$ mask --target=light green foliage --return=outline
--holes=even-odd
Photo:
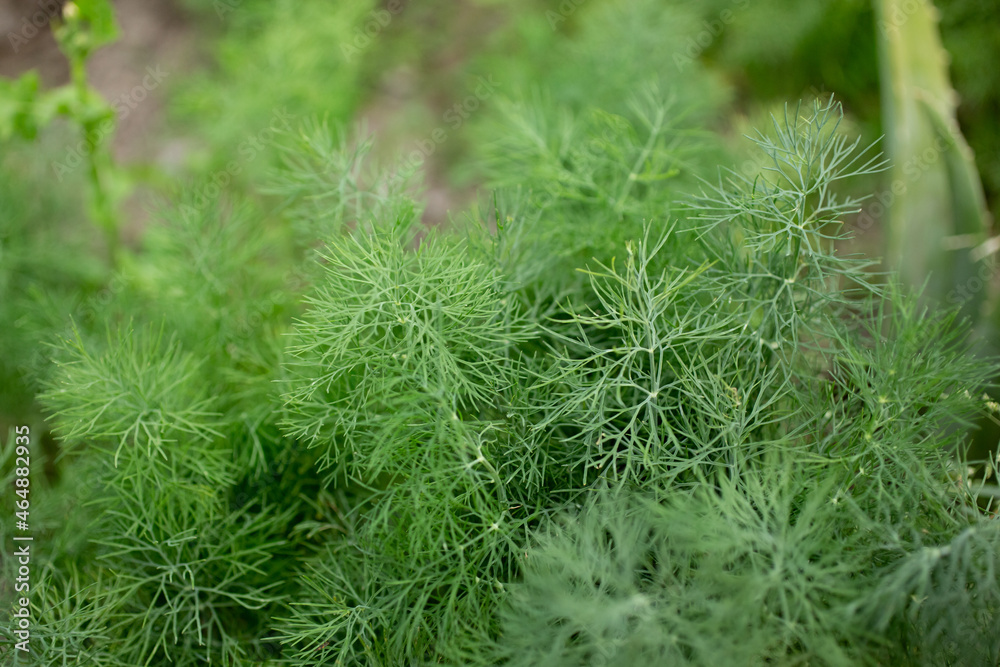
[[[193,131],[208,140],[190,157],[195,173],[216,175],[222,173],[241,183],[260,181],[274,148],[267,129],[290,122],[280,114],[293,116],[295,127],[311,117],[323,115],[341,123],[347,120],[360,101],[358,74],[364,57],[346,57],[342,45],[350,45],[372,10],[372,2],[272,1],[249,0],[242,2],[220,0],[206,4],[203,22],[222,31],[213,51],[214,66],[185,79],[176,92],[171,111],[185,133]],[[254,141],[263,137],[264,149]]]
[[[735,300],[759,334],[759,343],[780,351],[787,342],[797,346],[811,336],[822,335],[824,326],[856,297],[875,290],[863,270],[868,264],[860,257],[842,257],[834,252],[836,242],[848,237],[843,218],[858,209],[861,200],[840,194],[841,181],[882,171],[886,164],[871,154],[871,147],[860,149],[860,139],[852,141],[838,132],[841,119],[839,105],[815,102],[812,113],[786,108],[782,124],[774,120],[774,137],[759,133],[753,140],[762,156],[760,174],[752,177],[729,170],[708,188],[694,208],[705,222],[710,256],[737,275]],[[859,295],[851,294],[855,284],[862,289]]]
[[[65,4],[62,18],[52,18],[54,35],[70,66],[71,82],[43,91],[37,71],[29,71],[15,81],[0,80],[0,147],[3,153],[0,193],[0,314],[8,324],[0,335],[5,354],[1,366],[4,413],[37,411],[30,403],[51,366],[42,341],[70,330],[66,314],[75,312],[89,323],[112,269],[121,258],[119,203],[129,193],[133,178],[111,158],[110,145],[116,122],[110,105],[87,83],[85,65],[93,52],[115,38],[118,30],[109,4],[104,0]],[[104,245],[102,253],[95,253],[95,241]],[[93,226],[80,223],[88,216]]]
[[[423,206],[405,195],[419,191],[417,175],[412,169],[390,169],[379,166],[371,156],[375,139],[360,126],[353,137],[345,132],[331,128],[327,122],[308,122],[281,147],[281,168],[268,179],[267,193],[280,197],[282,217],[291,224],[300,243],[314,246],[319,239],[333,238],[351,226],[370,221],[389,220],[401,215],[405,220],[420,215]]]
[[[431,282],[445,268],[428,259],[419,274],[408,269],[437,246],[408,243],[364,223],[322,261],[336,288],[311,299],[311,311],[297,328],[290,399],[293,433],[327,449],[327,461],[370,488],[352,516],[349,542],[308,567],[307,599],[296,602],[282,632],[303,665],[314,651],[344,660],[391,665],[436,654],[458,664],[655,664],[668,658],[689,663],[865,664],[910,657],[930,663],[952,644],[930,641],[917,650],[893,638],[913,631],[905,605],[886,617],[876,610],[872,591],[895,585],[909,591],[909,558],[931,542],[946,545],[972,526],[986,526],[955,460],[956,423],[980,411],[987,366],[966,356],[949,318],[933,319],[893,287],[882,293],[865,279],[864,262],[836,257],[831,243],[844,234],[841,217],[858,205],[835,194],[838,181],[881,168],[881,163],[837,132],[838,109],[821,104],[808,113],[798,108],[758,143],[770,168],[754,181],[735,176],[710,188],[698,205],[668,228],[652,228],[623,247],[625,261],[593,264],[560,309],[539,309],[535,282],[514,282],[525,313],[549,313],[519,342],[522,391],[505,391],[508,364],[496,359],[474,375],[456,372],[422,348],[425,340],[449,340],[452,330],[436,318],[470,283],[453,278],[414,324],[413,298],[393,299],[401,284]],[[988,640],[996,600],[989,585],[965,600],[970,615],[948,614],[937,637],[961,636],[972,617],[975,637]],[[547,231],[529,216],[521,228],[496,201],[500,266]],[[486,428],[469,381],[508,399]],[[970,556],[958,576],[977,580],[986,565]],[[960,586],[946,582],[926,592],[948,600]],[[467,308],[467,329],[475,341],[481,316]],[[446,378],[452,388],[443,406],[434,378]],[[553,196],[538,218],[545,217],[564,203]],[[478,339],[486,360],[496,340]],[[577,519],[550,518],[562,510]]]
[[[606,260],[628,239],[641,232],[643,219],[665,217],[681,192],[690,192],[696,176],[708,176],[706,169],[724,159],[717,138],[706,131],[719,117],[729,99],[729,88],[697,58],[685,56],[686,41],[699,30],[699,12],[689,3],[641,2],[564,3],[538,12],[521,12],[508,28],[492,36],[491,48],[475,61],[473,70],[503,82],[486,112],[472,119],[466,133],[481,166],[481,180],[491,187],[522,186],[533,208],[544,204],[550,218],[568,214],[574,222],[547,225],[550,236],[538,255],[567,257],[570,271],[595,256]],[[606,211],[620,222],[607,225]],[[546,262],[523,262],[527,268]],[[555,197],[558,207],[545,200]]]
[[[902,187],[889,211],[887,258],[908,284],[919,285],[929,280],[928,297],[958,303],[966,300],[955,291],[966,292],[969,281],[980,274],[982,257],[975,248],[987,240],[988,216],[981,182],[972,153],[962,135],[955,116],[958,99],[948,77],[949,56],[940,43],[937,9],[927,0],[908,5],[892,0],[876,2],[880,24],[880,60],[883,106],[890,154],[894,161],[892,190]],[[976,290],[965,306],[968,317],[977,318],[986,293],[982,289]]]
[[[99,521],[85,530],[90,544],[83,573],[69,560],[77,595],[60,604],[43,605],[49,598],[34,601],[38,622],[55,629],[70,623],[102,630],[80,645],[77,630],[67,629],[52,639],[52,657],[65,650],[72,654],[101,656],[102,664],[155,664],[172,656],[185,664],[198,658],[230,661],[260,654],[258,614],[265,614],[279,600],[274,557],[288,541],[285,529],[301,509],[301,501],[286,498],[280,506],[274,505],[265,491],[251,502],[240,495],[241,478],[253,471],[251,463],[233,453],[222,432],[233,432],[234,412],[218,413],[219,401],[207,396],[208,380],[196,360],[158,330],[123,327],[102,344],[97,341],[66,340],[59,354],[59,373],[43,400],[57,413],[56,432],[66,444],[78,444],[74,469],[88,472],[72,488],[77,502]],[[56,569],[44,588],[66,585]],[[74,643],[72,649],[59,649],[59,642]],[[53,524],[52,530],[66,530],[66,525]],[[271,461],[273,471],[280,473],[280,464]],[[66,612],[67,605],[78,605],[76,612]]]
[[[0,345],[4,352],[0,361],[0,400],[7,414],[25,413],[49,367],[47,351],[37,343],[55,332],[67,328],[61,317],[79,298],[91,295],[100,288],[108,273],[102,259],[93,253],[92,229],[82,224],[68,229],[65,223],[83,204],[58,192],[45,197],[25,198],[24,192],[42,189],[51,178],[39,152],[31,153],[16,140],[3,143],[6,150],[1,163],[4,176],[0,180],[0,316],[9,326],[0,327]],[[71,253],[78,261],[64,262],[64,253]]]
[[[683,110],[701,113],[711,118],[727,96],[722,82],[695,58],[687,57],[685,50],[689,37],[700,32],[701,12],[690,3],[612,0],[607,2],[565,3],[538,11],[522,11],[510,28],[494,36],[495,46],[479,67],[508,84],[503,93],[519,98],[539,89],[551,91],[556,99],[578,112],[591,107],[622,114],[631,95],[645,87],[653,86],[673,92],[688,107]],[[573,35],[573,40],[559,39],[561,32]],[[508,56],[515,48],[520,57],[513,59]]]
[[[130,446],[143,450],[152,458],[165,455],[164,448],[179,435],[186,438],[205,439],[220,435],[210,426],[214,416],[210,399],[201,392],[194,393],[197,368],[192,358],[182,353],[174,342],[163,343],[161,334],[125,330],[108,343],[108,349],[99,358],[91,354],[79,339],[64,342],[66,361],[61,363],[60,381],[45,396],[51,408],[61,414],[60,437],[66,444],[79,444],[84,434],[89,438],[106,439],[117,443],[116,458],[122,447]]]
[[[79,18],[88,27],[86,36],[79,35],[75,37],[80,46],[90,50],[114,41],[119,37],[119,30],[112,6],[107,0],[74,0],[70,3],[73,7],[64,7],[63,16],[70,22]]]
[[[367,414],[377,423],[382,415],[394,421],[400,413],[382,400],[427,402],[448,412],[478,415],[490,406],[498,406],[498,397],[508,390],[513,380],[500,381],[514,345],[524,337],[498,287],[494,269],[467,257],[459,245],[429,237],[422,238],[418,251],[409,251],[412,220],[402,218],[396,228],[355,233],[337,242],[322,256],[326,279],[307,303],[312,306],[291,341],[290,353],[294,356],[292,387],[285,400],[293,411],[292,426],[295,434],[326,446],[340,436],[353,446],[358,428],[368,423]]]
[[[331,242],[320,257],[324,270],[290,341],[289,386],[285,394],[288,434],[321,449],[321,468],[334,467],[329,478],[348,480],[369,490],[354,510],[355,540],[314,565],[314,576],[326,582],[326,593],[345,600],[338,622],[325,629],[323,656],[355,651],[355,635],[369,657],[380,643],[394,656],[419,655],[433,641],[445,655],[470,624],[486,632],[499,587],[511,576],[512,533],[523,519],[509,517],[514,502],[497,470],[509,445],[504,412],[520,376],[515,347],[529,335],[503,290],[496,267],[469,252],[459,239],[427,232],[417,241],[413,206],[403,200],[392,217],[367,224]],[[312,647],[320,643],[304,627],[303,615],[316,619],[306,604],[290,627],[288,642]],[[362,598],[342,571],[344,567],[376,577]],[[470,566],[454,570],[456,558]]]
[[[708,144],[698,132],[685,125],[682,111],[652,87],[633,97],[624,116],[594,108],[578,113],[547,98],[500,101],[498,117],[488,123],[495,138],[482,150],[490,184],[501,189],[506,208],[528,219],[518,225],[511,225],[501,239],[511,256],[506,270],[518,283],[531,282],[536,289],[557,292],[565,288],[567,280],[578,284],[583,276],[572,271],[593,258],[608,262],[626,241],[642,233],[647,220],[668,216],[683,192],[691,192],[704,161]]]
[[[217,427],[228,440],[246,444],[234,449],[239,460],[251,466],[253,478],[261,476],[282,450],[276,439],[280,408],[273,384],[279,377],[284,343],[282,338],[289,328],[289,317],[299,310],[296,301],[307,277],[292,262],[295,253],[291,239],[262,215],[253,205],[244,201],[208,200],[181,196],[176,203],[160,207],[155,218],[157,224],[146,235],[146,248],[140,259],[127,262],[114,281],[119,291],[106,308],[108,317],[139,317],[158,326],[166,322],[189,357],[197,359],[204,392],[214,397],[217,411],[227,414]]]

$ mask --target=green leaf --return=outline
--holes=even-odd
[[[115,18],[113,8],[109,0],[75,0],[80,13],[80,17],[88,23],[92,40],[91,47],[95,48],[114,41],[119,37],[119,28]]]
[[[39,79],[37,71],[31,70],[19,78],[12,81],[0,77],[0,140],[6,140],[15,135],[31,140],[36,136],[39,126],[43,124],[38,121],[36,104],[38,99]]]

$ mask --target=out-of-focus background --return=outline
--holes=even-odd
[[[119,0],[112,3],[120,28],[117,40],[94,53],[87,67],[91,82],[109,101],[124,100],[114,141],[116,154],[122,161],[149,162],[172,173],[191,174],[225,157],[222,148],[267,123],[273,108],[287,108],[298,120],[321,114],[342,122],[365,121],[377,133],[380,152],[398,151],[442,123],[449,109],[462,100],[477,77],[489,72],[503,95],[556,86],[582,104],[615,99],[615,94],[649,78],[686,88],[697,78],[714,114],[709,128],[736,134],[780,103],[834,93],[868,140],[885,134],[880,99],[878,36],[920,3],[898,2],[900,16],[879,18],[872,0],[793,2],[789,0],[665,0],[658,3],[614,0],[541,0],[429,2],[353,2],[230,0]],[[989,0],[936,0],[962,130],[973,150],[992,211],[1000,191],[1000,139],[994,125],[1000,111],[1000,93],[995,66],[1000,49],[998,6]],[[50,33],[63,0],[7,0],[0,7],[0,76],[10,79],[36,69],[44,86],[58,86],[69,81],[69,64]],[[473,180],[451,171],[468,148],[464,141],[453,141],[430,158],[431,216],[439,217]],[[152,68],[163,76],[142,99],[126,100]]]

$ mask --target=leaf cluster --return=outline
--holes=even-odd
[[[995,462],[968,462],[962,453],[970,421],[992,407],[981,397],[996,363],[971,356],[955,316],[934,312],[835,248],[858,201],[840,196],[840,181],[880,169],[881,162],[838,130],[840,109],[832,102],[792,110],[756,141],[765,167],[757,178],[724,175],[684,200],[668,173],[695,174],[685,163],[693,136],[668,129],[669,108],[652,93],[636,103],[632,117],[590,113],[571,145],[603,125],[615,128],[614,141],[598,139],[584,152],[549,153],[561,130],[547,118],[510,129],[511,162],[539,166],[470,214],[470,224],[448,230],[426,229],[405,175],[366,170],[366,142],[350,144],[315,124],[302,134],[270,191],[284,197],[285,236],[250,206],[185,202],[162,213],[163,230],[149,235],[144,264],[121,267],[118,293],[100,311],[108,332],[82,327],[54,347],[57,367],[42,398],[70,458],[87,538],[51,561],[32,600],[52,665],[64,654],[99,665],[284,665],[993,664],[997,658],[996,514],[987,486],[970,481],[969,463],[994,473]],[[577,238],[568,252],[553,251],[560,239]]]

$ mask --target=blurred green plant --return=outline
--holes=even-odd
[[[989,206],[995,219],[1000,201],[1000,136],[991,120],[1000,114],[1000,73],[988,65],[1000,59],[1000,44],[991,29],[996,7],[990,0],[937,0],[936,5],[939,9],[942,40],[950,56],[950,75],[959,94],[957,114],[963,132],[973,150],[986,193]]]
[[[172,89],[171,114],[177,135],[196,138],[187,160],[196,177],[230,171],[235,187],[258,182],[272,165],[266,156],[274,156],[275,141],[267,141],[263,152],[251,139],[272,125],[277,111],[301,119],[324,117],[339,123],[349,120],[361,101],[359,75],[364,57],[347,58],[342,46],[351,44],[376,6],[370,1],[341,3],[252,0],[237,2],[217,1],[196,3],[205,15],[202,20],[217,37],[209,42],[210,65],[185,77]],[[239,171],[227,168],[235,162]]]
[[[0,140],[6,140],[15,134],[31,140],[57,116],[64,116],[79,127],[87,149],[84,153],[88,178],[88,212],[91,219],[102,232],[112,267],[118,262],[121,224],[119,205],[129,191],[130,185],[126,172],[112,159],[110,148],[116,122],[112,106],[88,84],[85,64],[95,50],[117,38],[118,30],[111,6],[106,0],[81,0],[63,5],[61,21],[54,22],[53,32],[70,65],[71,83],[42,93],[37,72],[31,71],[15,81],[0,80]],[[61,181],[62,175],[57,171],[56,175]]]
[[[990,228],[982,186],[971,152],[962,135],[955,117],[957,95],[949,83],[948,70],[949,57],[940,43],[936,11],[930,1],[904,2],[883,0],[877,3],[884,114],[890,156],[892,160],[891,204],[888,208],[887,253],[890,264],[897,268],[904,281],[916,287],[928,281],[927,296],[937,301],[965,302],[964,313],[977,320],[986,296],[986,289],[970,291],[964,288],[973,278],[981,282],[982,247]]]
[[[111,275],[126,258],[121,246],[123,219],[121,204],[132,188],[133,176],[113,159],[110,148],[117,122],[112,107],[87,82],[85,66],[93,52],[117,38],[117,29],[110,3],[91,0],[64,4],[62,17],[52,23],[58,45],[69,61],[71,77],[69,84],[42,91],[37,71],[32,70],[15,80],[0,79],[0,144],[3,148],[0,194],[0,312],[5,322],[0,338],[5,353],[0,363],[2,418],[37,414],[34,398],[51,365],[41,341],[66,328],[65,314],[99,298]],[[52,159],[64,147],[56,145],[60,140],[71,142],[74,161]]]

